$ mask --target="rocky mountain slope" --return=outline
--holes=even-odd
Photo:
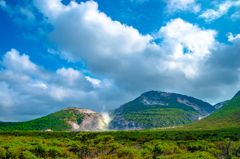
[[[216,110],[220,108],[228,102],[230,100],[225,100],[227,101],[220,102],[214,105],[214,107]]]
[[[41,118],[25,122],[6,122],[0,123],[0,130],[36,130],[51,129],[55,131],[94,131],[106,129],[106,125],[107,126],[105,122],[102,114],[97,113],[90,110],[72,107],[65,109],[52,114],[50,114]]]
[[[150,91],[145,93],[144,93],[139,97],[134,100],[122,105],[118,108],[109,112],[110,118],[112,119],[109,125],[109,129],[120,130],[127,130],[147,128],[154,127],[162,127],[175,126],[189,123],[197,121],[199,117],[205,116],[215,111],[216,110],[213,106],[208,103],[198,99],[191,97],[179,94],[156,91]]]
[[[194,123],[192,123],[183,127],[183,129],[212,129],[231,128],[240,128],[240,90],[233,98],[221,107],[215,112],[203,119]]]

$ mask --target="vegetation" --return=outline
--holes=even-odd
[[[86,158],[115,159],[119,158],[126,159],[149,159],[153,158],[156,159],[185,158],[213,159],[216,158],[236,158],[240,157],[240,138],[239,140],[240,129],[227,129],[229,130],[206,131],[165,131],[161,130],[127,131],[99,132],[41,132],[37,131],[33,132],[15,131],[8,132],[4,131],[0,132],[0,159],[11,158],[15,159],[22,158],[27,159],[48,158]]]
[[[193,108],[177,102],[178,101],[168,101],[169,105],[144,105],[140,102],[136,101],[132,101],[124,105],[123,109],[124,117],[125,119],[134,121],[140,123],[142,123],[144,127],[150,128],[153,127],[160,127],[175,126],[189,123],[193,122],[194,118],[197,119],[196,115],[197,116],[198,112],[196,112]],[[166,98],[164,101],[164,99],[161,101],[165,102]]]
[[[52,114],[33,120],[25,122],[1,122],[0,125],[0,130],[8,131],[17,130],[25,131],[28,130],[36,130],[51,129],[55,131],[63,131],[70,130],[72,126],[65,121],[75,121],[79,123],[79,125],[82,121],[84,114],[78,114],[74,111],[70,110],[63,110]]]
[[[240,92],[238,92],[234,97],[234,98],[229,101],[215,112],[203,119],[194,123],[184,126],[183,130],[184,129],[189,129],[187,130],[196,129],[212,129],[231,128],[238,128],[240,127],[239,122],[240,124]]]

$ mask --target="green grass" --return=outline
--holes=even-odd
[[[191,124],[184,126],[183,130],[184,129],[213,129],[232,128],[239,128],[240,126],[240,92],[238,92],[234,97],[233,99],[232,99],[219,109],[215,112],[207,117],[201,120]]]
[[[81,114],[78,114],[74,112],[76,111],[67,110],[63,110],[52,114],[33,120],[25,122],[1,122],[0,125],[0,130],[8,131],[17,130],[23,131],[28,130],[36,130],[51,129],[55,131],[63,131],[70,130],[71,128],[70,124],[67,123],[66,120],[71,121],[75,121],[79,123],[77,124],[81,124],[83,116],[85,115]]]

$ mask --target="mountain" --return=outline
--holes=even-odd
[[[134,130],[153,127],[162,127],[175,126],[179,125],[186,124],[197,121],[201,117],[208,115],[216,110],[213,106],[208,103],[198,99],[180,94],[163,92],[159,91],[150,91],[145,93],[144,93],[139,97],[134,100],[122,105],[118,108],[114,110],[109,111],[110,118],[112,119],[109,125],[109,129],[120,130],[130,130],[134,129]]]
[[[214,105],[214,108],[217,110],[218,109],[227,103],[229,100],[227,100],[223,102],[220,102]]]
[[[106,124],[104,120],[103,115],[92,111],[90,110],[72,107],[66,109],[64,109],[55,113],[33,120],[25,122],[6,122],[0,123],[0,130],[36,130],[51,129],[55,131],[92,131],[105,129],[107,125]]]
[[[232,128],[240,128],[240,90],[233,98],[221,107],[215,112],[203,119],[194,123],[192,123],[183,127],[185,129],[213,129]]]
[[[4,122],[2,121],[0,121],[0,122]]]

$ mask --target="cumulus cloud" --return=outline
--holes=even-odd
[[[57,70],[56,72],[52,71],[47,71],[43,68],[37,65],[31,61],[29,56],[25,54],[20,54],[17,50],[13,49],[12,50],[3,55],[3,59],[0,63],[2,68],[0,70],[0,84],[1,88],[0,93],[0,113],[2,121],[9,121],[7,120],[15,121],[31,119],[35,117],[38,117],[47,113],[57,111],[64,108],[69,107],[67,106],[84,107],[89,101],[90,107],[88,104],[88,108],[98,110],[93,103],[102,102],[102,101],[98,99],[100,97],[96,93],[92,92],[93,88],[97,85],[100,86],[100,80],[91,78],[91,82],[86,78],[90,78],[79,71],[72,68],[62,68]],[[25,116],[25,119],[22,117]]]
[[[204,12],[198,17],[203,18],[204,18],[206,22],[210,22],[214,20],[219,18],[228,13],[228,12],[231,7],[235,7],[240,6],[240,2],[239,0],[237,1],[233,1],[227,0],[227,1],[223,3],[216,6],[217,9],[213,10],[215,9],[209,9]],[[233,19],[237,14],[236,12],[235,16],[233,13]]]
[[[76,70],[75,70],[71,68],[65,69],[67,68],[61,68],[56,71],[57,75],[57,80],[56,82],[61,86],[65,86],[69,87],[73,89],[86,90],[84,91],[91,90],[93,86],[80,71]]]
[[[56,5],[50,4],[45,1],[39,1],[35,0],[35,4],[47,19],[47,22],[55,28],[49,35],[49,40],[58,50],[62,57],[66,58],[71,61],[84,60],[92,73],[97,76],[104,76],[113,81],[114,86],[125,91],[133,94],[152,89],[167,90],[177,91],[184,87],[192,87],[187,85],[191,83],[196,87],[200,81],[194,82],[197,78],[201,77],[203,68],[207,60],[211,55],[212,50],[216,49],[218,42],[214,41],[217,34],[216,30],[205,29],[179,19],[172,20],[162,27],[156,35],[141,35],[136,29],[119,23],[112,20],[103,13],[97,10],[97,3],[92,1],[78,4],[72,1],[68,6],[64,6],[60,1],[55,1]],[[156,44],[150,40],[158,38],[162,39],[160,44]],[[180,1],[185,5],[193,3],[193,1]],[[205,85],[201,92],[207,91],[208,85]],[[208,92],[219,90],[214,87],[215,88]],[[54,7],[40,7],[45,5]],[[185,92],[194,92],[190,89]],[[204,94],[200,92],[193,94]],[[178,3],[173,0],[173,4]]]
[[[162,46],[164,50],[170,53],[171,60],[166,63],[170,68],[175,69],[173,68],[181,69],[185,73],[187,77],[191,77],[198,74],[198,67],[199,67],[198,63],[206,58],[206,56],[210,54],[210,49],[213,49],[216,42],[215,39],[217,32],[213,30],[208,30],[199,28],[198,26],[184,21],[179,18],[171,21],[164,27],[162,27],[156,35],[156,38],[159,38],[163,39]]]
[[[2,65],[9,69],[19,72],[23,72],[25,71],[33,73],[34,72],[37,70],[37,66],[29,60],[29,56],[25,55],[26,54],[20,55],[19,56],[19,52],[17,50],[13,49],[12,50],[8,52],[3,56],[3,60]]]
[[[63,57],[71,61],[79,60],[83,58],[85,59],[89,59],[89,52],[93,53],[96,55],[95,59],[90,59],[101,61],[101,58],[107,58],[112,55],[125,54],[131,54],[140,52],[144,50],[147,46],[152,37],[149,35],[142,36],[137,30],[132,27],[127,26],[120,23],[116,21],[112,21],[110,17],[103,13],[98,11],[98,5],[95,1],[90,1],[83,3],[78,4],[73,1],[67,6],[63,5],[59,0],[51,1],[46,1],[34,0],[34,3],[39,10],[48,18],[48,22],[54,26],[54,30],[49,36],[50,40],[60,46],[61,45],[63,49],[59,48]]]

